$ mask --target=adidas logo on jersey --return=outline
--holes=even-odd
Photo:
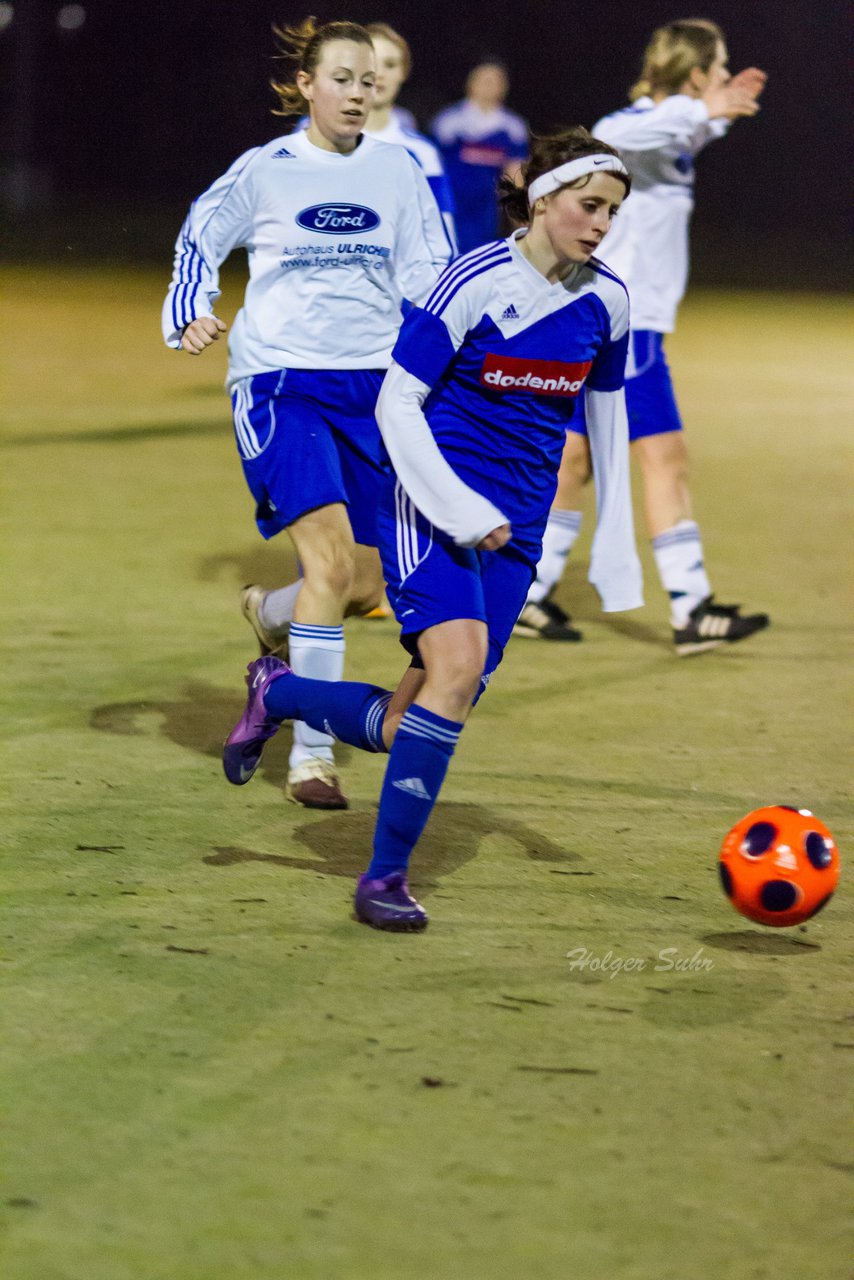
[[[283,147],[274,153],[271,158],[295,158],[293,153],[288,150],[284,147]]]
[[[426,801],[431,801],[432,798],[427,791],[422,780],[419,778],[412,777],[392,782],[393,786]]]
[[[501,316],[501,320],[519,319],[518,313],[513,304],[511,303],[504,311]]]

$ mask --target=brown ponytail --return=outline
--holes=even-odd
[[[277,57],[294,64],[294,72],[303,71],[309,76],[313,76],[319,63],[323,48],[327,43],[338,40],[348,40],[373,48],[370,34],[364,26],[349,22],[330,22],[317,27],[314,17],[308,17],[296,27],[274,25],[273,30],[280,51]],[[302,115],[309,105],[294,80],[280,80],[272,79],[270,83],[279,100],[279,107],[273,109],[273,114],[283,116]]]
[[[594,137],[583,126],[571,126],[550,135],[532,138],[530,159],[522,166],[520,182],[505,176],[499,181],[499,199],[506,217],[516,226],[526,225],[530,222],[531,214],[528,201],[528,188],[537,178],[562,165],[589,155],[620,155],[616,149]],[[629,176],[609,170],[609,176],[615,177],[625,185],[627,196],[632,186]],[[590,175],[585,175],[569,186],[585,186],[590,180]]]

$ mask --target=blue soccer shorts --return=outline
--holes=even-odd
[[[664,334],[648,330],[632,330],[626,369],[625,391],[630,441],[647,436],[682,430],[682,423],[677,406],[669,367],[663,350]],[[576,410],[568,429],[582,435],[587,435],[583,393],[578,400]]]
[[[498,551],[478,551],[457,546],[447,535],[430,524],[415,507],[398,480],[392,475],[383,490],[377,516],[377,529],[388,598],[401,629],[401,645],[416,658],[418,635],[427,628],[456,619],[476,619],[488,625],[488,654],[484,672],[482,689],[499,663],[527,596],[541,551],[543,529],[517,531],[515,525],[511,541]]]
[[[376,546],[376,512],[383,471],[384,451],[375,418],[375,405],[385,370],[286,370],[262,373],[236,382],[231,391],[235,437],[247,483],[256,503],[256,522],[261,533],[267,540],[310,511],[335,503],[345,503],[356,542]]]

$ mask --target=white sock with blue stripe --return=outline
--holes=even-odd
[[[539,603],[544,599],[560,580],[564,571],[568,555],[579,535],[582,521],[582,513],[577,511],[566,511],[553,509],[549,515],[543,541],[542,553],[537,568],[536,577],[529,590],[527,597],[527,603]]]
[[[345,646],[343,624],[336,626],[324,626],[293,622],[290,627],[289,650],[289,665],[297,675],[323,681],[340,681],[343,676]],[[293,728],[293,744],[289,762],[292,770],[313,756],[333,762],[332,747],[334,740],[331,735],[312,728],[303,721],[295,721]]]
[[[397,871],[405,871],[412,851],[423,831],[439,793],[463,725],[440,716],[414,703],[403,716],[392,745],[382,789],[375,833],[373,857],[366,874],[372,879],[383,878]]]
[[[661,581],[671,600],[671,625],[680,630],[687,624],[690,613],[703,600],[711,594],[711,588],[705,570],[701,537],[698,525],[692,520],[683,520],[652,539],[652,549]]]

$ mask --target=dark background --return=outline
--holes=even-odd
[[[3,256],[168,260],[188,202],[247,148],[287,130],[286,123],[272,115],[273,21],[297,21],[310,11],[322,19],[387,20],[406,36],[413,48],[415,69],[400,98],[425,130],[434,111],[460,97],[467,68],[486,55],[505,60],[513,83],[508,105],[524,115],[535,130],[577,121],[588,125],[624,103],[647,39],[655,25],[696,11],[666,3],[538,1],[527,4],[402,0],[301,5],[264,0],[88,0],[84,25],[65,32],[56,23],[62,0],[17,0],[13,22],[0,33],[0,189],[4,214]],[[708,148],[699,165],[694,233],[694,278],[714,283],[839,289],[850,161],[845,102],[847,11],[840,0],[793,3],[725,1],[696,9],[721,24],[728,38],[733,71],[754,63],[771,75],[758,119],[737,124],[728,140]]]

